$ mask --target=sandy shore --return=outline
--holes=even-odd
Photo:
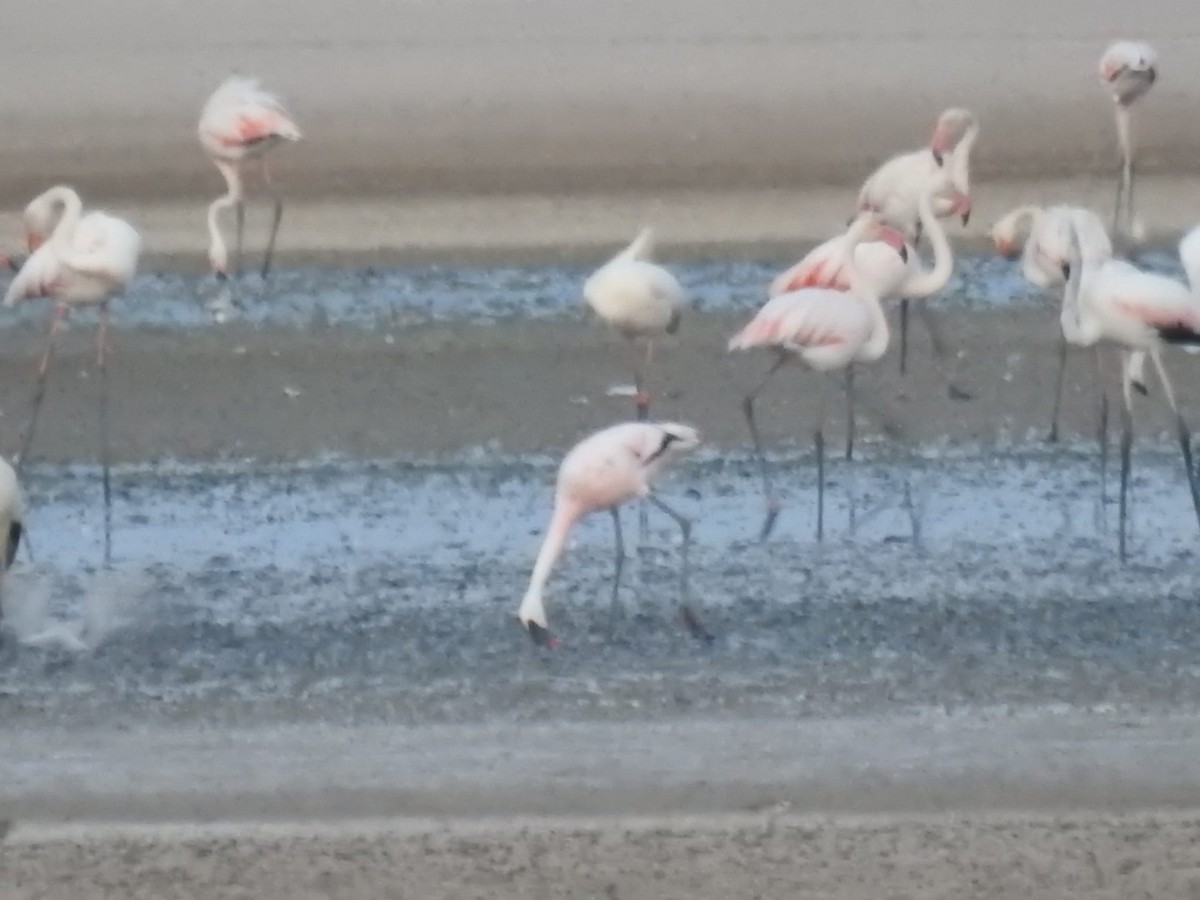
[[[6,130],[0,153],[0,205],[13,211],[52,181],[76,183],[90,201],[118,209],[144,227],[149,254],[198,265],[204,252],[203,208],[221,189],[220,177],[201,152],[194,133],[200,105],[216,83],[232,69],[259,74],[286,98],[305,131],[305,141],[274,154],[273,171],[292,204],[280,243],[284,259],[478,253],[557,253],[626,236],[644,220],[660,225],[666,246],[741,245],[823,239],[850,211],[856,186],[882,158],[924,144],[938,110],[957,103],[975,108],[983,124],[974,173],[978,229],[1026,198],[1071,199],[1108,208],[1116,159],[1110,101],[1096,82],[1095,63],[1108,40],[1123,34],[1151,39],[1162,53],[1161,80],[1139,111],[1140,170],[1153,177],[1139,195],[1151,236],[1169,235],[1192,223],[1191,184],[1200,147],[1193,86],[1200,81],[1200,14],[1184,1],[1136,11],[1110,0],[1066,0],[1050,10],[1034,0],[1020,0],[984,11],[949,2],[846,3],[799,12],[782,0],[642,4],[597,0],[463,0],[435,3],[359,0],[352,14],[333,16],[319,4],[260,5],[251,10],[230,0],[199,6],[99,0],[89,20],[65,18],[52,3],[16,9],[0,39],[8,89],[0,99]]]
[[[1094,716],[967,717],[795,723],[748,721],[462,728],[321,730],[93,734],[78,748],[70,735],[25,734],[5,739],[7,756],[21,766],[23,787],[5,786],[4,806],[15,822],[0,853],[13,900],[87,896],[107,898],[247,896],[261,897],[678,897],[781,896],[811,890],[828,897],[1072,897],[1183,896],[1193,888],[1200,863],[1194,722]],[[56,747],[60,775],[48,780],[40,759],[48,737]],[[327,761],[329,780],[317,787],[306,773],[317,758]],[[103,761],[102,775],[79,785],[70,772]]]

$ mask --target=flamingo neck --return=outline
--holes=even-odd
[[[227,192],[212,202],[208,208],[207,223],[210,239],[209,255],[210,263],[216,271],[223,274],[227,267],[227,249],[220,232],[218,217],[220,212],[236,204],[242,197],[241,183],[236,166],[217,160],[216,165],[227,183]]]
[[[544,628],[548,627],[543,600],[544,587],[565,546],[567,536],[582,513],[575,504],[564,500],[560,497],[556,501],[554,512],[535,563],[528,588],[522,601],[518,615],[522,622],[532,621]]]
[[[50,235],[50,241],[62,248],[67,247],[82,215],[82,202],[77,192],[67,186],[57,186],[43,193],[43,199],[50,208],[60,207],[62,211]]]
[[[971,125],[953,152],[950,171],[952,184],[964,193],[969,193],[969,169],[970,155],[979,135],[979,125],[976,123]]]
[[[871,220],[864,216],[857,220],[847,234],[848,240],[844,249],[845,257],[843,263],[846,272],[850,292],[861,299],[867,306],[872,325],[870,336],[858,353],[858,360],[871,361],[881,358],[886,351],[890,337],[890,333],[880,300],[880,289],[855,266],[855,250],[859,244],[864,242],[866,233]]]
[[[911,250],[913,257],[911,264],[913,272],[903,286],[902,295],[909,299],[921,299],[931,296],[944,288],[953,273],[953,254],[943,225],[932,211],[932,191],[924,191],[920,196],[918,207],[918,214],[924,233],[928,235],[933,246],[934,256],[934,263],[931,269],[922,269],[915,247]]]
[[[615,262],[621,260],[649,260],[654,250],[653,230],[648,227],[642,229],[632,242],[609,262]]]

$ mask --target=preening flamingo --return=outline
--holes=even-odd
[[[897,155],[884,163],[863,183],[858,200],[858,211],[871,210],[881,214],[886,221],[899,227],[914,244],[918,244],[926,225],[921,219],[919,206],[922,195],[933,182],[933,214],[940,219],[959,214],[964,226],[968,224],[971,211],[969,166],[971,153],[979,135],[978,121],[971,111],[959,108],[946,109],[939,117],[928,148]],[[901,305],[900,372],[905,375],[907,362],[907,303]]]
[[[236,247],[234,276],[240,276],[245,212],[243,186],[244,164],[255,160],[259,162],[264,183],[271,194],[274,206],[271,230],[261,272],[263,279],[268,276],[283,209],[282,199],[272,186],[266,153],[282,141],[298,141],[301,137],[298,127],[275,95],[263,90],[256,79],[231,76],[213,93],[204,106],[199,122],[198,133],[201,144],[226,181],[227,193],[213,201],[208,210],[207,222],[210,235],[209,260],[217,279],[226,280],[228,273],[227,249],[220,232],[217,214],[231,206],[236,207]]]
[[[1137,41],[1119,40],[1109,46],[1099,61],[1099,77],[1102,84],[1112,91],[1118,137],[1122,159],[1113,218],[1113,234],[1140,239],[1141,226],[1134,220],[1134,153],[1132,135],[1132,105],[1149,91],[1157,79],[1157,53],[1149,44]]]
[[[959,213],[965,224],[969,221],[970,207],[962,208],[959,195],[970,196],[969,166],[971,153],[979,133],[979,122],[970,110],[950,107],[939,116],[929,146],[920,150],[899,154],[887,160],[866,179],[859,193],[858,211],[877,211],[889,222],[900,228],[908,238],[918,242],[921,234],[918,206],[921,195],[931,179],[939,180],[934,195],[934,214],[941,219]]]
[[[588,436],[567,453],[558,471],[553,515],[535,563],[530,583],[518,610],[518,618],[538,645],[554,646],[556,642],[550,635],[543,595],[546,582],[574,525],[589,513],[605,509],[611,512],[615,533],[616,549],[611,601],[614,616],[618,606],[620,581],[625,555],[618,506],[634,498],[645,498],[672,518],[681,530],[680,604],[686,624],[696,637],[712,640],[689,605],[689,565],[690,521],[654,494],[652,485],[671,464],[700,445],[700,434],[690,426],[674,423],[620,423]]]
[[[884,298],[901,297],[900,333],[902,355],[907,341],[909,304],[911,300],[927,299],[943,289],[953,273],[953,253],[942,225],[933,210],[934,197],[942,188],[939,179],[929,179],[918,201],[918,218],[933,244],[934,265],[926,270],[914,245],[906,245],[907,262],[897,258],[895,251],[884,242],[861,242],[853,252],[853,265],[883,290]],[[775,278],[767,291],[770,297],[807,287],[821,287],[842,291],[849,291],[847,246],[853,238],[849,230],[815,248],[800,261]],[[919,313],[929,332],[935,353],[940,358],[944,357],[944,343],[927,309],[922,304]],[[851,457],[854,432],[853,395],[848,393],[849,404],[846,459]],[[955,192],[951,208],[969,211],[970,201],[965,194]],[[950,382],[949,394],[956,399],[965,399],[970,396]],[[852,380],[853,367],[847,367],[847,379]]]
[[[30,421],[23,440],[18,466],[26,462],[44,395],[55,338],[73,306],[99,305],[100,321],[97,339],[97,365],[101,378],[100,417],[105,518],[105,564],[111,563],[111,500],[107,378],[109,300],[125,288],[136,273],[141,246],[140,235],[128,222],[97,210],[83,216],[81,198],[71,187],[55,186],[29,203],[23,215],[32,252],[6,290],[3,305],[9,307],[23,299],[47,297],[55,301],[55,311],[44,351],[37,370],[37,381]],[[54,223],[47,239],[47,223]]]
[[[1073,229],[1079,243],[1084,264],[1098,266],[1113,257],[1112,243],[1100,217],[1089,209],[1068,205],[1043,207],[1027,205],[1011,210],[992,227],[991,235],[999,253],[1010,260],[1020,256],[1023,276],[1034,286],[1046,289],[1061,289],[1065,283],[1064,267],[1068,263]],[[1068,346],[1080,346],[1077,309],[1066,303],[1064,295],[1060,316],[1059,362],[1051,424],[1047,440],[1057,442]],[[1101,497],[1106,497],[1108,402],[1102,376],[1101,348],[1093,346],[1094,378],[1099,395],[1097,437],[1100,451]],[[1130,354],[1122,354],[1133,387],[1143,394],[1147,393],[1144,376],[1145,352],[1136,351]]]
[[[878,360],[886,351],[890,337],[880,299],[897,286],[897,272],[902,280],[907,269],[882,267],[869,271],[858,269],[856,251],[860,244],[871,240],[886,242],[889,252],[898,253],[901,264],[907,262],[908,254],[902,233],[883,224],[875,213],[867,212],[857,216],[842,247],[840,267],[844,269],[850,291],[844,292],[832,288],[808,287],[772,297],[743,329],[732,337],[727,348],[732,351],[765,347],[775,352],[776,360],[762,380],[743,400],[743,411],[755,446],[767,504],[767,514],[759,538],[767,538],[780,511],[771,487],[761,439],[754,417],[753,403],[772,376],[792,358],[821,373],[847,368],[854,363]],[[818,479],[817,538],[823,538],[824,472],[823,401],[815,433]]]
[[[1178,436],[1194,508],[1200,524],[1200,489],[1192,459],[1190,431],[1180,412],[1161,357],[1164,344],[1200,345],[1200,225],[1184,236],[1179,245],[1179,254],[1188,279],[1188,285],[1161,275],[1145,272],[1122,260],[1110,259],[1098,265],[1085,260],[1079,239],[1072,228],[1070,257],[1064,273],[1068,279],[1063,303],[1077,314],[1078,342],[1085,347],[1105,342],[1129,351],[1144,351],[1153,362],[1169,406],[1176,415]],[[1122,417],[1119,550],[1122,561],[1126,558],[1127,499],[1132,439],[1132,376],[1127,365],[1122,377]]]
[[[644,228],[630,244],[594,272],[584,283],[583,292],[587,304],[599,317],[635,345],[635,401],[638,421],[648,419],[651,398],[646,383],[655,339],[678,332],[685,303],[684,291],[673,274],[651,260],[654,245],[652,229]],[[645,344],[644,368],[636,345],[639,341]]]

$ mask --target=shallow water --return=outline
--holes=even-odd
[[[1090,449],[905,456],[878,451],[872,460],[831,464],[825,542],[814,542],[814,470],[806,455],[774,463],[786,505],[770,543],[754,541],[763,510],[757,473],[745,457],[695,460],[663,484],[663,495],[696,520],[692,558],[693,601],[717,639],[709,646],[693,639],[677,619],[677,529],[653,514],[650,545],[626,565],[623,613],[614,623],[609,612],[613,538],[610,518],[596,515],[582,525],[549,589],[551,622],[564,644],[557,652],[536,651],[513,619],[549,510],[553,464],[543,458],[434,466],[332,461],[299,466],[145,467],[117,472],[113,570],[102,571],[98,473],[85,467],[30,470],[32,562],[24,556],[5,585],[6,638],[0,650],[0,715],[5,721],[296,720],[412,722],[540,717],[626,718],[676,711],[821,715],[909,707],[1106,705],[1194,708],[1200,685],[1200,575],[1194,564],[1198,530],[1176,457],[1139,446],[1135,464],[1132,559],[1125,567],[1115,561],[1116,506],[1099,507],[1097,462]],[[622,518],[631,553],[637,544],[636,512],[627,507]]]
[[[551,319],[584,315],[579,288],[592,266],[455,267],[428,265],[379,269],[298,269],[275,272],[266,286],[255,273],[244,277],[235,305],[213,307],[223,292],[209,277],[147,273],[139,275],[127,294],[114,305],[114,320],[119,326],[177,329],[210,326],[215,316],[256,326],[313,327],[332,325],[372,328],[402,327],[433,322]],[[695,309],[703,311],[752,311],[762,304],[769,281],[793,260],[774,259],[745,262],[719,260],[671,265],[687,292]],[[959,257],[951,282],[935,302],[939,305],[957,308],[1047,302],[1021,278],[1018,264],[990,255]],[[48,312],[41,303],[25,303],[12,310],[0,310],[0,329],[18,324],[43,326]],[[1138,261],[1155,270],[1178,273],[1174,253],[1148,253]],[[79,321],[91,321],[95,312],[81,311]]]

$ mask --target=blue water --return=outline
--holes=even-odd
[[[390,268],[342,269],[294,269],[275,272],[266,286],[255,273],[244,277],[236,306],[228,311],[227,320],[253,325],[310,328],[331,325],[367,328],[392,328],[435,322],[576,318],[583,315],[580,286],[593,267],[580,265],[464,267],[425,265]],[[221,292],[211,277],[142,273],[114,306],[114,321],[121,327],[196,328],[212,325],[215,316],[209,305]],[[671,265],[698,311],[748,312],[760,306],[771,278],[794,260],[776,259],[752,261],[710,261]],[[991,255],[959,257],[952,281],[934,303],[941,306],[963,308],[1047,303],[1020,277],[1019,264]],[[0,312],[0,328],[46,321],[46,305],[34,302]],[[1138,262],[1156,271],[1179,273],[1173,253],[1149,253]],[[82,312],[81,322],[95,313]]]

